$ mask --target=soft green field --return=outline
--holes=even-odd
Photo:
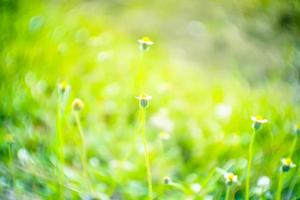
[[[188,1],[161,0],[145,1],[136,0],[90,1],[44,1],[0,0],[0,194],[0,199],[72,199],[131,200],[142,199],[177,200],[246,199],[247,177],[249,178],[249,199],[298,199],[300,195],[300,164],[297,125],[300,121],[300,47],[299,43],[300,23],[300,5],[297,1],[263,0],[231,1],[227,0],[201,1],[194,0]],[[154,43],[147,51],[140,50],[138,39],[148,35]],[[152,97],[147,108],[141,108],[136,97],[145,92]],[[251,117],[260,115],[269,120],[255,132]],[[71,104],[75,98],[80,98],[84,104],[82,111],[74,111]],[[282,158],[290,157],[296,166],[284,171],[284,167],[293,165],[282,163]],[[225,181],[229,172],[236,174],[239,178],[231,184]],[[69,84],[70,91],[60,91],[62,80]],[[149,190],[149,177],[152,181],[153,199]],[[252,162],[249,166],[249,152],[252,152]],[[249,148],[252,140],[253,148]]]

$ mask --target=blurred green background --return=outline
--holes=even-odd
[[[153,184],[156,199],[223,199],[226,189],[222,175],[213,172],[217,167],[235,172],[239,177],[239,184],[233,187],[232,198],[243,200],[248,148],[252,130],[250,116],[260,114],[269,119],[269,123],[259,132],[255,141],[251,183],[251,199],[259,199],[255,191],[256,181],[262,176],[268,176],[272,183],[264,198],[272,199],[276,191],[281,157],[287,156],[294,137],[293,128],[300,120],[299,108],[300,98],[300,2],[295,0],[215,0],[211,1],[197,0],[182,1],[168,0],[106,0],[42,1],[0,0],[0,160],[0,189],[1,199],[58,199],[58,177],[55,169],[58,163],[56,138],[57,84],[64,79],[71,85],[70,97],[67,104],[63,126],[64,146],[65,199],[101,199],[126,200],[147,198],[147,184],[142,143],[138,130],[138,102],[135,97],[141,92],[135,81],[138,67],[144,67],[143,89],[153,97],[147,110],[146,131],[150,153]],[[81,98],[86,105],[80,115],[85,136],[87,149],[88,170],[93,194],[86,190],[81,173],[80,154],[81,143],[70,103],[76,97]],[[285,178],[283,184],[283,199],[295,199],[300,196],[299,169],[294,169]],[[155,42],[142,58],[137,39],[147,35]],[[166,175],[189,191],[184,192],[162,183]],[[299,157],[296,152],[292,158],[297,165]],[[203,187],[200,191],[193,189],[198,183]],[[13,143],[9,142],[7,135],[13,135]]]

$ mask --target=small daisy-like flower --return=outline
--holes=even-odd
[[[190,185],[191,190],[195,193],[199,193],[201,191],[202,187],[201,185],[197,183],[194,183]]]
[[[18,150],[17,155],[17,156],[20,161],[22,165],[24,165],[28,164],[32,162],[32,160],[31,156],[27,150],[28,149],[22,148]]]
[[[72,105],[72,109],[75,111],[81,111],[83,109],[84,105],[84,104],[81,99],[77,98],[73,100]]]
[[[167,185],[171,183],[172,181],[170,177],[166,176],[163,178],[163,183]]]
[[[60,93],[64,94],[66,92],[70,89],[70,85],[65,81],[61,81],[58,85],[58,89]]]
[[[237,183],[238,181],[238,176],[233,173],[229,172],[225,172],[227,173],[224,173],[224,176],[226,184],[230,185],[234,183]]]
[[[261,195],[269,190],[271,185],[271,181],[269,177],[265,176],[263,176],[259,178],[257,182],[255,189],[254,187],[254,191],[257,195],[261,196]]]
[[[257,129],[261,128],[262,124],[264,124],[268,122],[268,120],[263,118],[261,115],[257,115],[255,116],[251,116],[251,120],[253,121],[253,125],[252,126],[254,130],[259,130]]]
[[[140,104],[140,107],[143,108],[147,108],[149,106],[149,102],[152,98],[150,95],[146,94],[142,94],[139,96],[135,98],[138,99]]]
[[[145,36],[146,37],[142,37],[142,38],[138,40],[138,44],[139,43],[142,50],[147,50],[151,47],[150,46],[154,44],[153,40],[152,42],[150,38]]]
[[[285,158],[281,159],[282,166],[281,168],[283,172],[288,172],[291,168],[295,168],[296,166],[296,164],[294,164],[291,158]]]

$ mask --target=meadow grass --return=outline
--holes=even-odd
[[[212,20],[206,24],[191,21],[184,32],[191,35],[181,42],[192,39],[186,46],[170,37],[180,37],[174,32],[167,36],[161,33],[169,29],[161,25],[164,31],[149,29],[139,25],[137,29],[129,29],[115,18],[140,16],[135,7],[126,8],[133,12],[120,11],[119,16],[108,14],[98,15],[94,9],[114,10],[119,8],[105,4],[99,7],[90,2],[83,3],[55,4],[38,2],[30,5],[24,2],[6,8],[1,14],[4,28],[1,38],[0,107],[1,136],[0,151],[1,158],[0,171],[1,200],[13,197],[21,199],[78,199],[91,198],[104,200],[113,199],[163,199],[167,200],[196,199],[292,199],[300,197],[298,142],[299,126],[296,130],[297,134],[291,134],[300,117],[298,81],[287,74],[287,70],[296,71],[291,57],[297,58],[297,48],[287,44],[274,46],[268,50],[277,57],[268,64],[272,65],[278,58],[289,70],[262,68],[258,65],[266,59],[264,55],[255,60],[219,55],[223,48],[229,48],[233,54],[242,54],[242,48],[261,53],[265,49],[259,45],[249,44],[245,35],[235,33],[238,29],[230,23],[220,24]],[[218,49],[212,55],[199,64],[180,57],[189,53],[184,47],[193,48],[197,43],[195,34],[205,38],[201,43],[203,50]],[[223,69],[216,67],[219,58],[229,64]],[[250,117],[257,113],[263,113],[268,120],[267,125],[260,116]],[[13,142],[7,144],[6,133],[14,135]],[[208,46],[206,41],[214,41],[217,46]],[[155,44],[147,37],[139,38],[146,33],[154,40]],[[284,51],[281,56],[273,48]],[[69,97],[75,99],[72,104],[68,101]],[[85,100],[84,110],[83,103],[76,95]],[[65,92],[67,87],[72,87],[72,91]],[[227,43],[239,47],[226,47]],[[69,80],[69,85],[59,80]],[[139,105],[134,97],[138,94]],[[154,99],[143,92],[148,91]],[[8,10],[17,9],[17,14]],[[241,40],[232,42],[232,37]],[[228,35],[226,27],[232,31]],[[226,43],[220,42],[221,37]]]

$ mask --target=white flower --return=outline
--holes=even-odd
[[[223,119],[227,119],[231,116],[232,112],[232,107],[230,105],[224,104],[221,104],[217,105],[215,109],[215,113],[219,118]]]
[[[251,116],[251,120],[256,123],[263,124],[268,122],[268,120],[263,118],[261,115],[257,115],[255,116]]]
[[[150,122],[152,126],[161,130],[168,133],[172,132],[174,125],[173,121],[168,117],[168,111],[165,109],[161,109],[160,111],[150,118]]]
[[[254,190],[255,193],[259,195],[261,195],[267,191],[269,190],[271,183],[270,178],[266,176],[263,176],[259,178],[257,182],[257,184]]]
[[[281,158],[282,167],[281,165],[281,170],[284,172],[288,172],[291,168],[295,168],[296,166],[296,164],[294,164],[291,158],[283,158],[282,160]]]
[[[213,200],[215,198],[211,195],[206,195],[204,198],[204,200]]]
[[[193,183],[193,185],[192,183],[190,187],[191,189],[194,193],[199,193],[201,191],[202,187],[201,185],[197,183]]]
[[[145,36],[146,37],[142,37],[142,38],[138,40],[138,43],[150,46],[154,44],[154,43],[150,38]]]
[[[144,37],[140,39],[139,38],[138,42],[140,45],[141,50],[145,51],[149,49],[149,47],[153,45],[155,43],[148,37]]]
[[[255,116],[251,116],[251,120],[253,121],[252,128],[256,131],[258,131],[262,126],[262,124],[264,124],[268,122],[268,120],[263,118],[261,115],[257,115]]]
[[[257,183],[257,186],[260,187],[269,188],[270,186],[270,182],[271,184],[270,178],[266,176],[261,176],[263,177],[260,177]]]
[[[290,166],[288,167],[292,168],[296,167],[296,163],[295,165],[292,160],[290,159],[292,158],[284,158],[282,159],[281,160],[282,164],[285,166]]]
[[[226,172],[225,174],[224,172],[224,177],[227,184],[237,183],[238,181],[238,176],[230,172]]]
[[[22,148],[18,150],[17,156],[21,163],[22,164],[24,165],[30,163],[32,160],[30,155],[26,149],[24,148]]]
[[[58,88],[59,92],[63,94],[63,93],[67,93],[70,89],[71,88],[69,84],[65,81],[61,81],[58,85]]]

